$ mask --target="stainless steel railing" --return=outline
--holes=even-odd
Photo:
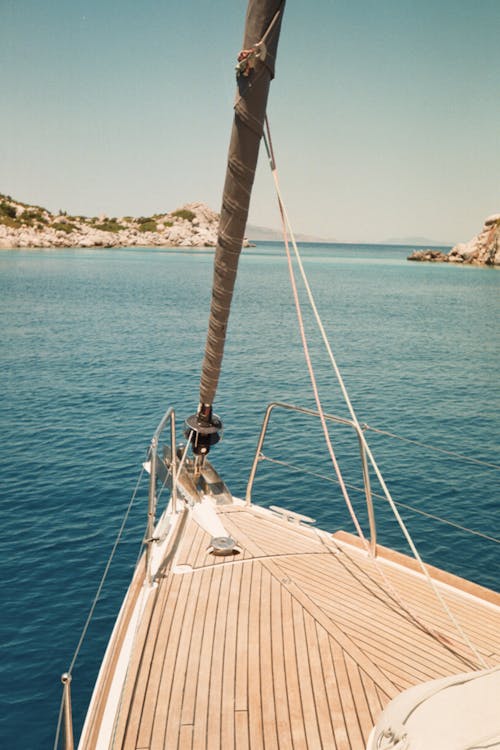
[[[145,538],[146,550],[146,568],[148,580],[151,582],[151,565],[152,545],[154,541],[153,535],[156,521],[157,496],[156,491],[158,448],[161,436],[168,423],[170,423],[171,459],[172,492],[171,496],[172,500],[172,510],[175,514],[177,510],[177,491],[176,472],[177,466],[176,443],[176,434],[175,413],[173,408],[169,408],[160,422],[152,438],[148,454],[150,462],[150,474],[148,496],[148,518]]]
[[[350,420],[333,415],[324,413],[325,419],[333,422],[351,427],[356,433],[358,438],[365,494],[370,530],[370,550],[372,555],[376,556],[377,535],[367,457],[361,429],[357,424]],[[317,411],[281,402],[271,402],[266,410],[256,451],[250,474],[246,492],[246,504],[250,506],[253,485],[259,462],[263,457],[262,451],[271,415],[274,409],[278,408],[311,416],[317,417],[321,416]]]

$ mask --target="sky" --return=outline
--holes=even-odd
[[[342,242],[383,242],[391,238],[424,237],[446,243],[466,241],[479,231],[487,215],[500,212],[500,1],[491,0],[287,0],[268,111],[283,193],[294,231]],[[120,216],[167,212],[189,202],[202,201],[218,212],[220,207],[235,90],[234,65],[241,46],[246,0],[0,0],[0,191],[22,201],[73,214]],[[248,221],[259,226],[279,227],[279,217],[267,160],[262,148]]]

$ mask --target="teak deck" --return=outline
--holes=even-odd
[[[216,557],[207,551],[211,538],[189,516],[171,543],[169,561],[147,599],[141,623],[134,629],[134,643],[110,743],[98,739],[104,704],[111,687],[102,679],[94,700],[91,723],[83,742],[83,748],[110,747],[126,750],[287,749],[363,750],[373,724],[386,703],[402,690],[416,683],[476,668],[474,656],[455,631],[421,573],[415,572],[407,557],[381,549],[377,566],[351,535],[341,532],[332,536],[253,506],[231,505],[216,508],[228,533],[237,541],[240,553],[229,557]],[[455,577],[436,572],[443,597],[488,665],[492,666],[500,660],[500,596]],[[125,606],[115,640],[122,640],[129,617]],[[116,661],[117,641],[106,658],[109,663]],[[128,606],[132,608],[139,595],[137,581]]]

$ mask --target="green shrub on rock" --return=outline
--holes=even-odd
[[[123,229],[122,225],[115,219],[111,219],[95,225],[95,228],[103,231],[116,233]]]
[[[0,216],[3,216],[15,219],[17,215],[16,208],[12,205],[5,201],[1,201],[0,204]]]
[[[182,218],[191,222],[196,218],[196,214],[190,210],[188,209],[181,209],[174,211],[171,215],[174,217]]]
[[[157,225],[155,221],[151,219],[150,218],[149,220],[140,222],[138,227],[139,231],[144,232],[148,231],[149,232],[156,232],[157,230]]]
[[[75,229],[75,225],[71,224],[70,222],[64,221],[57,222],[53,222],[51,227],[57,231],[62,231],[68,234],[72,233]]]

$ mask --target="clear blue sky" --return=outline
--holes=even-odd
[[[269,111],[284,193],[295,231],[346,241],[382,241],[386,238],[417,235],[448,241],[466,241],[481,228],[484,217],[500,211],[500,0],[288,0],[278,57],[277,76],[272,85]],[[2,85],[0,128],[0,191],[19,199],[78,214],[144,215],[173,209],[186,202],[200,200],[219,210],[234,97],[234,62],[241,45],[246,0],[0,0],[0,65]],[[250,214],[251,223],[278,227],[279,221],[263,151]]]

